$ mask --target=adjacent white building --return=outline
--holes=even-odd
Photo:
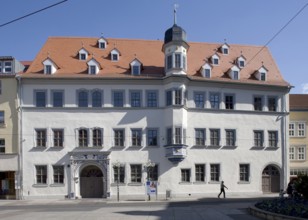
[[[146,180],[157,181],[157,189],[158,197],[165,197],[167,191],[174,197],[202,196],[206,197],[218,194],[220,181],[224,180],[229,189],[229,194],[260,194],[266,192],[276,192],[286,187],[289,173],[287,153],[288,139],[287,129],[288,121],[288,94],[290,87],[283,79],[268,49],[256,46],[186,42],[186,32],[175,24],[165,32],[164,42],[151,40],[134,40],[120,39],[55,37],[49,38],[25,74],[21,74],[20,89],[22,131],[21,138],[23,153],[23,174],[22,189],[24,198],[68,197],[73,198],[116,198],[119,191],[121,198],[144,198],[146,194]]]

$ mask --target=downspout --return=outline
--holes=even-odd
[[[18,116],[18,121],[19,129],[18,135],[19,140],[18,155],[18,167],[19,177],[18,184],[19,188],[18,199],[22,200],[23,198],[23,177],[22,173],[23,169],[23,163],[22,165],[23,160],[22,157],[23,157],[22,146],[22,123],[22,103],[21,99],[22,95],[22,84],[21,77],[20,75],[16,75],[16,77],[18,84],[17,100],[18,108],[17,106]]]

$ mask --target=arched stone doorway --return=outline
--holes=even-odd
[[[272,165],[269,165],[263,170],[262,175],[262,189],[263,193],[268,193],[279,192],[280,190],[280,174],[279,170],[276,166]]]
[[[103,175],[102,171],[96,166],[92,165],[89,165],[82,169],[81,173],[80,174],[80,194],[82,198],[102,198],[104,194]]]

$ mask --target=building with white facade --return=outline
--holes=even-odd
[[[25,74],[21,75],[20,82],[21,115],[22,120],[23,176],[22,190],[24,198],[68,197],[73,198],[116,198],[119,191],[120,198],[144,198],[146,194],[146,180],[156,181],[158,197],[165,197],[167,191],[172,197],[205,196],[218,195],[220,181],[224,180],[229,189],[229,194],[260,194],[264,192],[277,192],[286,186],[289,173],[288,166],[288,136],[287,132],[288,118],[288,94],[290,86],[282,77],[268,49],[260,46],[187,42],[186,32],[175,24],[165,32],[164,42],[157,40],[143,40],[69,37],[52,37],[48,39]]]

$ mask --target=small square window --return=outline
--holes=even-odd
[[[104,42],[100,42],[99,44],[99,48],[104,49],[106,48],[106,43]]]
[[[218,65],[219,63],[219,59],[217,58],[213,58],[213,63],[214,65]]]
[[[86,60],[86,54],[84,53],[80,53],[80,60]]]
[[[228,48],[223,48],[223,54],[228,54],[229,52]]]
[[[245,66],[245,61],[244,60],[240,60],[239,63],[239,67],[241,67],[241,68]]]
[[[110,56],[112,57],[112,61],[118,61],[118,54],[114,53]]]
[[[12,71],[12,62],[8,61],[6,62],[4,62],[4,72],[7,73],[11,73]]]

